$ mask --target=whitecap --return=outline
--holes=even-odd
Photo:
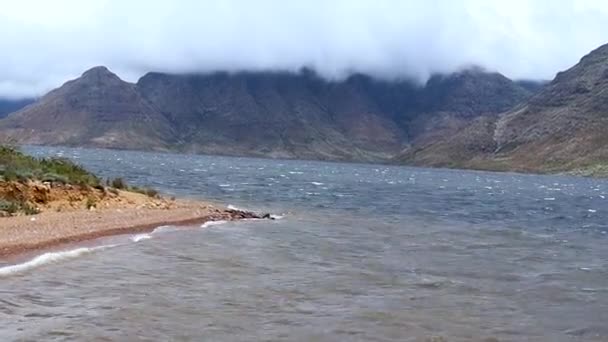
[[[223,220],[220,220],[216,221],[210,221],[206,222],[200,226],[202,227],[200,228],[207,228],[213,226],[221,225],[227,223],[228,221]]]
[[[222,188],[226,187],[230,187],[232,185],[230,184],[220,184],[219,187],[224,187]]]
[[[555,201],[556,199],[557,198],[549,197],[548,198],[544,198],[545,201]]]
[[[178,230],[179,229],[173,226],[159,226],[152,231],[151,234],[156,234],[161,233],[170,232]]]
[[[588,209],[588,212],[591,213],[595,213],[598,211],[594,209]]]
[[[2,267],[0,269],[0,277],[6,277],[14,274],[21,273],[40,267],[44,265],[78,257],[99,250],[110,248],[117,245],[104,245],[106,246],[90,247],[83,247],[70,250],[54,252],[50,252],[39,255],[28,261],[19,264]]]
[[[318,186],[324,185],[324,183],[318,182],[311,182],[311,184]]]
[[[244,209],[240,208],[233,205],[229,205],[228,204],[227,209],[231,210],[242,211],[247,211]]]
[[[131,241],[136,242],[138,242],[144,240],[150,239],[153,237],[149,234],[138,234],[131,237]]]

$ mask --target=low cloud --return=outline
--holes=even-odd
[[[512,0],[508,1],[462,0],[409,1],[395,0],[301,0],[143,1],[15,0],[3,2],[0,14],[0,43],[3,49],[0,59],[0,97],[16,97],[40,95],[95,65],[106,65],[125,79],[133,81],[149,70],[178,73],[193,72],[256,70],[294,70],[308,66],[328,78],[342,78],[353,72],[362,72],[385,78],[406,78],[424,81],[432,73],[453,71],[467,65],[479,65],[491,70],[497,70],[512,78],[551,79],[557,72],[574,64],[587,52],[606,42],[608,30],[608,3],[600,0],[577,1],[573,0]]]

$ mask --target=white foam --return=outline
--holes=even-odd
[[[232,210],[243,211],[247,211],[244,209],[240,208],[233,205],[229,205],[228,204],[227,209]]]
[[[552,197],[547,197],[549,198],[544,198],[545,201],[555,201],[556,199]]]
[[[318,182],[311,182],[311,184],[318,186],[324,185],[324,183]]]
[[[117,245],[105,245],[107,246],[90,247],[92,248],[84,247],[78,248],[71,250],[45,253],[23,263],[19,264],[2,267],[0,269],[0,277],[5,277],[16,274],[21,273],[40,267],[44,265],[78,257],[99,250],[110,248]]]
[[[227,223],[228,221],[223,220],[220,220],[216,221],[210,221],[206,222],[200,226],[202,227],[200,228],[207,228],[213,226],[221,225]]]
[[[150,239],[153,237],[149,234],[138,234],[133,236],[132,235],[131,240],[134,242],[138,242],[144,240]]]
[[[159,226],[152,231],[151,234],[155,234],[167,232],[171,232],[177,230],[177,228],[172,226]]]
[[[598,211],[594,209],[588,209],[588,212],[591,213],[595,213]]]

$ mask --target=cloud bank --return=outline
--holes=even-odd
[[[311,67],[327,78],[341,78],[353,72],[362,72],[385,78],[408,78],[423,81],[432,73],[453,71],[472,64],[499,71],[512,78],[551,79],[557,72],[575,64],[584,54],[608,41],[608,2],[601,0],[458,0],[409,1],[405,0],[220,0],[129,1],[113,0],[84,1],[76,0],[0,0],[0,42],[3,52],[0,56],[0,97],[38,96],[95,65],[105,65],[125,79],[133,81],[149,70],[173,73],[252,70],[297,70],[303,67]]]

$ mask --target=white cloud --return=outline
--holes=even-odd
[[[0,42],[3,52],[0,56],[0,96],[38,95],[95,65],[105,65],[130,81],[148,71],[186,72],[221,70],[260,70],[271,69],[296,70],[304,66],[312,67],[327,77],[341,77],[353,71],[369,73],[382,77],[406,77],[424,79],[432,72],[450,72],[464,65],[478,64],[516,78],[552,78],[555,73],[572,65],[587,52],[604,43],[608,34],[608,3],[600,0],[503,0],[434,0],[424,1],[390,0],[237,0],[127,1],[115,0],[93,1],[63,0],[0,0]]]

